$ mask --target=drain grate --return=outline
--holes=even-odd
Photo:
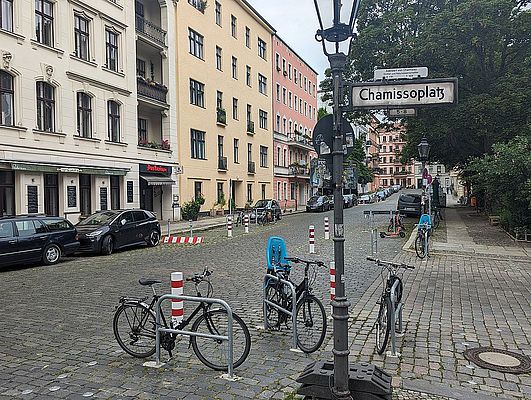
[[[491,347],[479,347],[477,348],[469,349],[463,352],[465,358],[480,367],[500,372],[515,374],[521,374],[531,372],[531,358],[524,355],[502,349],[498,349]]]

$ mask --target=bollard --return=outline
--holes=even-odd
[[[183,300],[172,299],[171,307],[172,307],[171,314],[171,318],[174,328],[183,320],[184,311],[183,306]],[[183,272],[172,272],[171,275],[171,295],[183,295]]]
[[[189,221],[190,237],[193,237],[193,224],[191,218]]]
[[[336,285],[335,278],[335,262],[333,261],[331,262],[330,263],[330,300],[334,302],[335,296],[335,289]],[[333,311],[333,306],[331,306],[331,314]]]
[[[328,217],[324,217],[324,238],[325,240],[329,240],[330,238],[329,221]]]
[[[311,254],[315,254],[315,230],[313,225],[310,225],[309,228],[309,253]]]
[[[227,227],[228,237],[231,238],[232,238],[232,216],[228,216],[227,221]]]
[[[170,236],[170,219],[168,219],[167,222],[167,236]]]
[[[244,217],[244,233],[248,234],[249,232],[249,216],[246,214]]]

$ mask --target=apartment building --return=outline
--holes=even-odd
[[[379,122],[375,116],[371,115],[369,123],[366,126],[366,132],[364,137],[366,161],[367,167],[373,172],[374,176],[373,181],[365,185],[361,189],[361,193],[372,192],[376,191],[378,187],[377,177],[380,171],[379,168],[379,160],[380,162],[379,154],[380,150],[379,143],[379,139],[377,127]]]
[[[272,78],[271,63],[273,27],[244,0],[223,0],[213,1],[190,0],[178,2],[176,16],[177,70],[176,79],[179,115],[178,121],[179,159],[183,167],[180,185],[182,203],[201,195],[206,199],[201,211],[206,213],[222,198],[233,199],[235,207],[242,207],[259,199],[271,197],[273,193],[272,122]]]
[[[166,77],[174,75],[173,41],[167,39],[174,34],[168,24],[173,18],[175,9],[173,1],[140,0],[132,7],[124,0],[61,1],[43,0],[2,1],[0,19],[0,215],[39,213],[65,216],[73,222],[97,210],[142,207],[155,211],[160,219],[172,216],[172,203],[179,190],[175,184],[177,171],[175,123],[175,92]]]
[[[312,134],[317,118],[317,74],[279,35],[274,35],[272,39],[273,45],[273,82],[274,86],[273,103],[274,125],[274,180],[273,184],[275,197],[284,208],[291,208],[305,205],[308,199],[317,188],[312,188],[310,184],[310,163],[317,155],[312,145]]]

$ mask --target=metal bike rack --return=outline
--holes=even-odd
[[[156,306],[156,353],[155,351],[156,359],[155,365],[144,363],[144,366],[151,366],[158,368],[165,364],[160,362],[160,332],[164,332],[215,339],[217,340],[228,341],[227,357],[228,361],[228,377],[225,373],[221,377],[228,380],[235,380],[238,378],[234,377],[233,366],[233,320],[232,311],[229,305],[223,300],[219,299],[178,295],[164,294],[158,300]],[[214,335],[188,331],[167,328],[161,327],[161,301],[171,299],[195,302],[203,302],[211,304],[219,304],[226,310],[228,318],[228,335],[226,336]]]
[[[403,336],[402,315],[403,302],[396,304],[396,290],[400,281],[396,279],[391,289],[390,297],[391,299],[391,304],[393,312],[391,312],[391,321],[390,319],[391,327],[390,333],[391,335],[391,352],[387,354],[391,357],[399,357],[401,354],[396,351],[396,339],[397,335]],[[395,324],[396,326],[397,315],[399,324],[398,331],[396,331]]]
[[[290,281],[284,280],[276,276],[270,274],[266,274],[264,278],[263,293],[263,302],[264,330],[268,329],[267,328],[267,308],[268,306],[272,307],[285,314],[291,316],[292,322],[293,337],[292,342],[292,347],[289,351],[301,352],[297,345],[297,337],[296,314],[297,301],[296,300],[296,291],[294,285]],[[290,288],[292,299],[292,310],[290,311],[266,299],[266,294],[268,279],[272,279],[278,281],[282,284],[287,286]]]
[[[367,228],[370,232],[371,251],[371,255],[376,255],[378,252],[378,237],[379,235],[378,228],[375,226],[374,215],[389,215],[391,219],[395,219],[393,217],[396,210],[392,210],[388,211],[384,210],[364,210],[363,212],[365,217],[367,220]]]

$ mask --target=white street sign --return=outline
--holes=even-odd
[[[352,85],[352,107],[357,108],[379,109],[390,108],[408,108],[422,106],[453,104],[457,104],[457,78],[451,78],[447,79],[431,79],[419,80],[414,83],[407,81],[400,81],[392,82],[387,84],[375,82],[356,83]]]
[[[407,108],[409,109],[390,109],[389,112],[389,116],[391,117],[412,116],[416,116],[416,109],[412,108]]]
[[[383,80],[390,80],[411,79],[424,78],[428,76],[428,67],[412,67],[410,68],[405,68],[383,69],[378,69],[374,70],[374,81]]]

